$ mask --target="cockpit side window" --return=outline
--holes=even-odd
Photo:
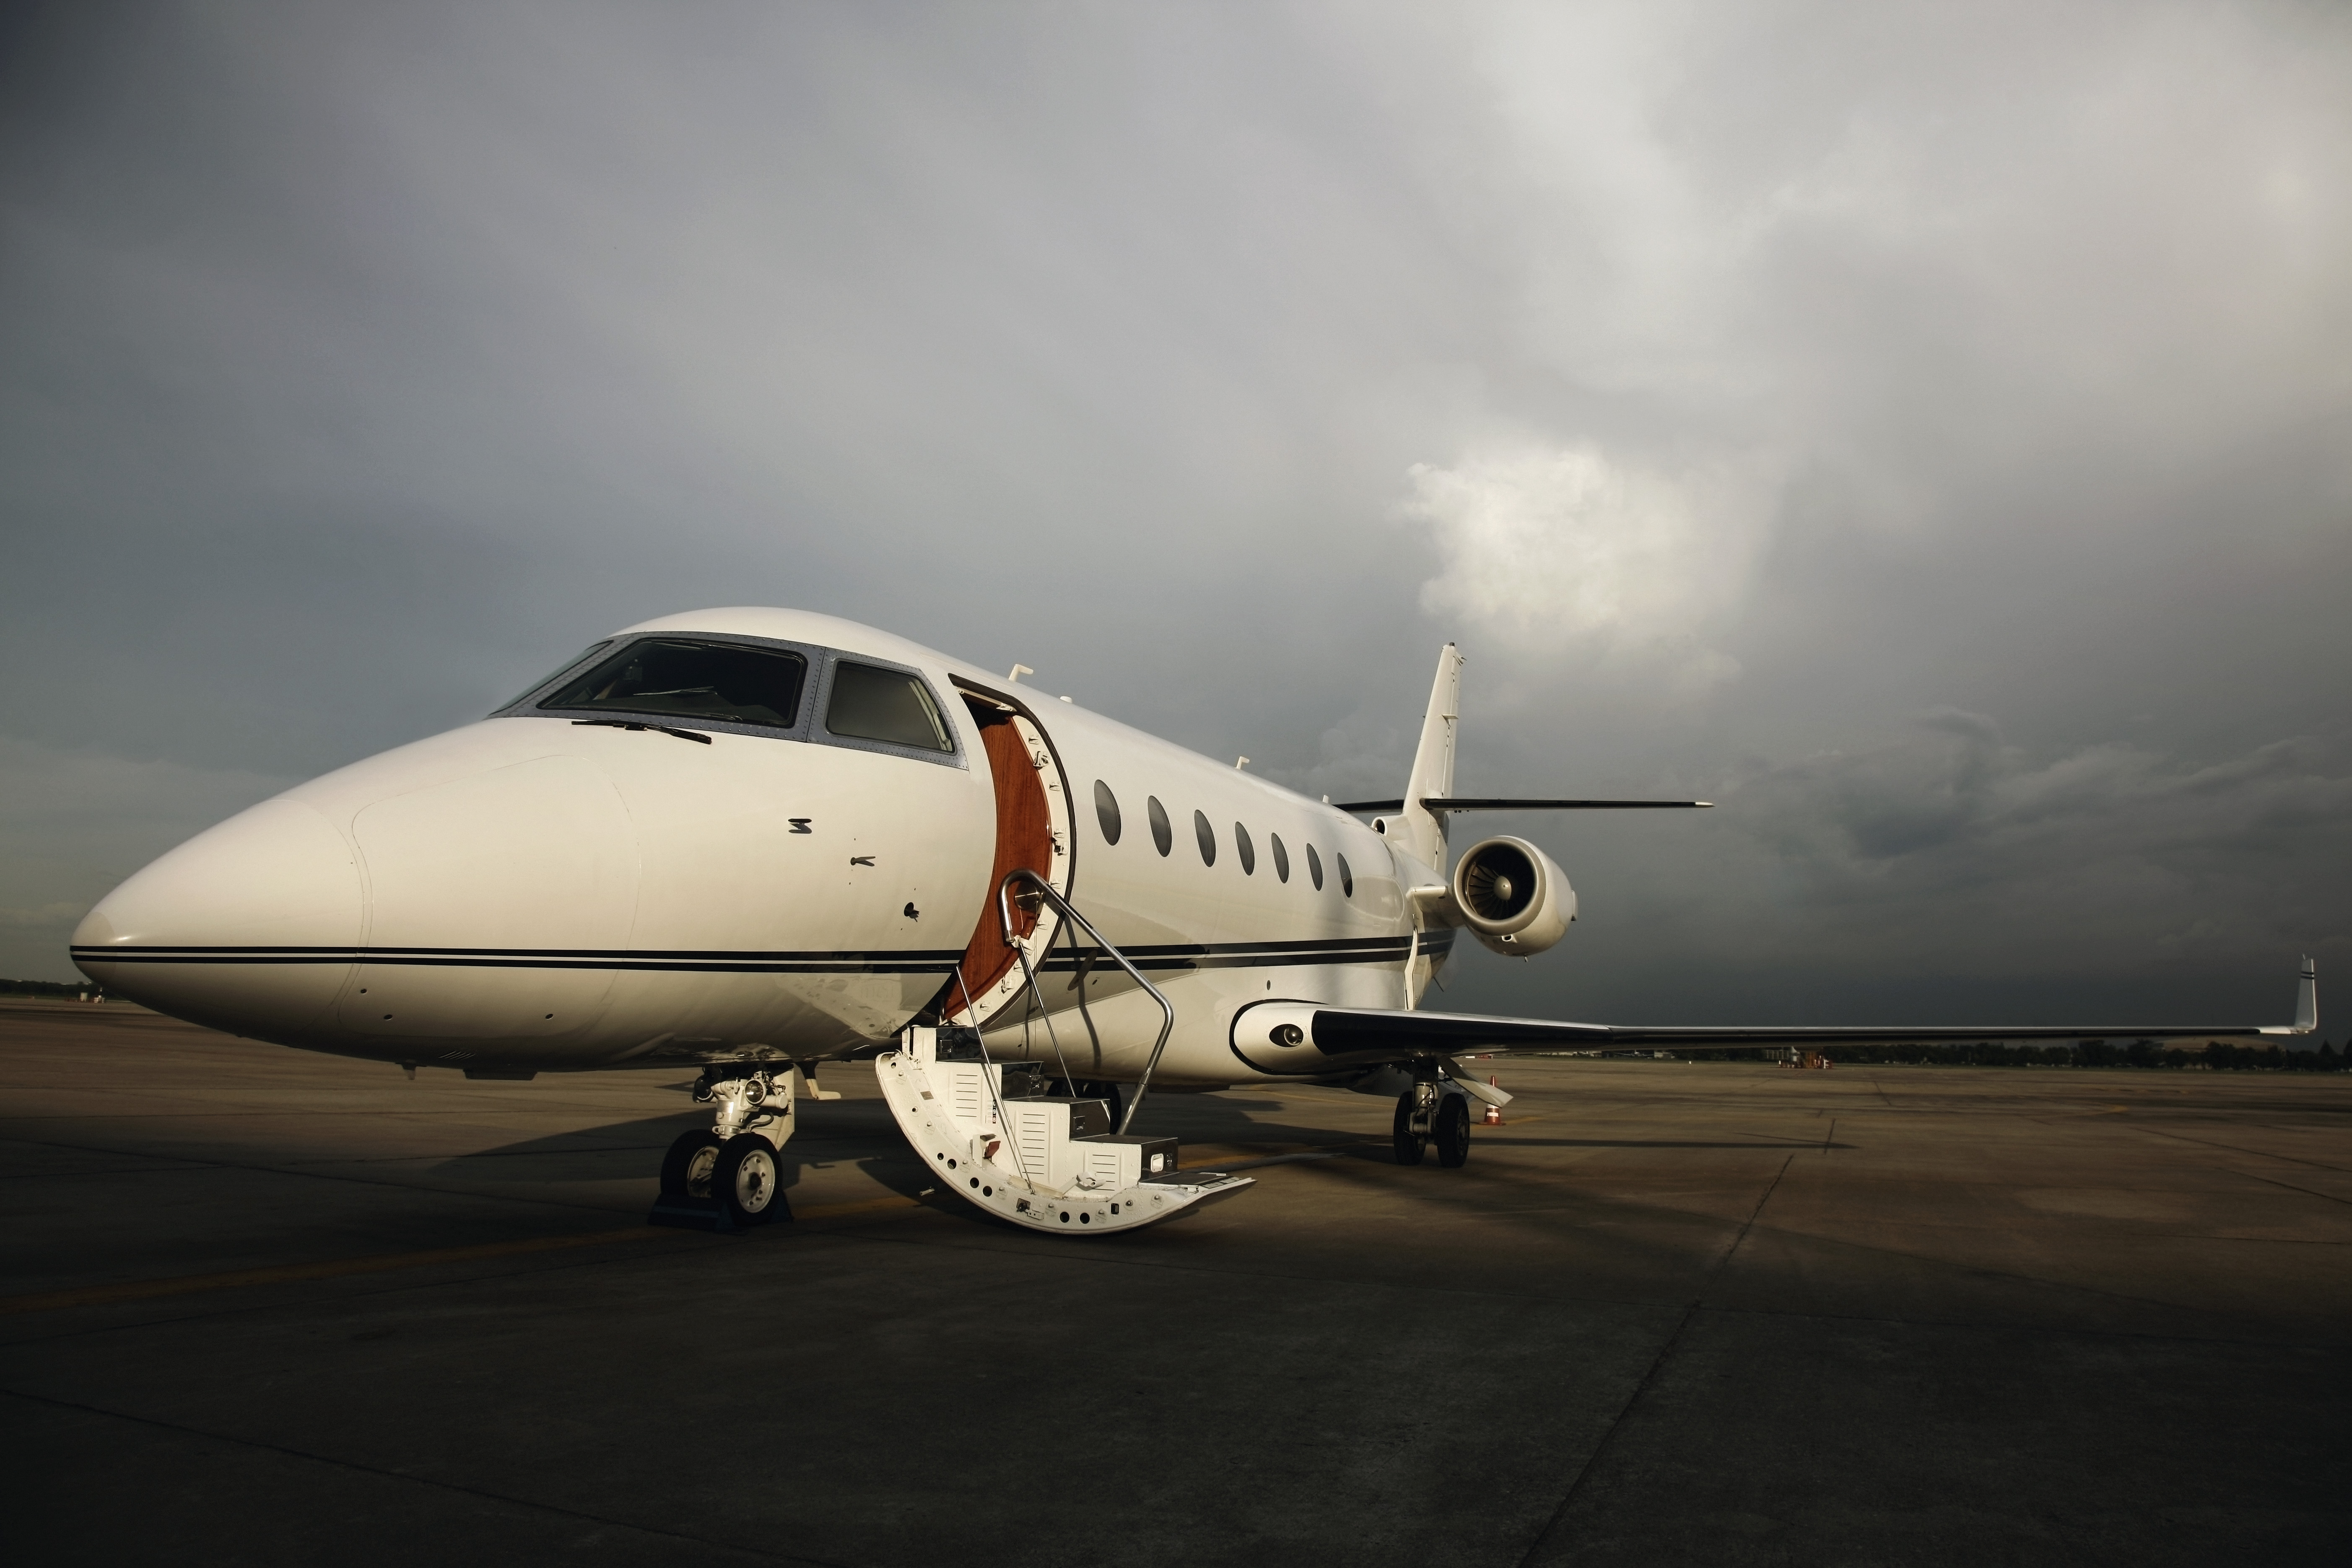
[[[795,724],[808,670],[806,658],[793,651],[656,637],[634,642],[537,705],[542,709],[604,710],[788,729]]]
[[[824,717],[825,728],[831,734],[948,753],[954,749],[931,695],[921,679],[905,672],[844,659],[835,664]]]
[[[593,643],[586,649],[520,693],[494,712],[516,706],[551,681],[576,668],[612,646],[611,638]]]

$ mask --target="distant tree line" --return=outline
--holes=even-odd
[[[0,979],[0,994],[51,997],[73,998],[92,990],[89,982],[63,983],[29,980]]]
[[[2289,1050],[2276,1045],[2213,1041],[2200,1047],[2168,1047],[2147,1038],[2126,1043],[2106,1039],[2090,1039],[2068,1044],[2035,1045],[1989,1041],[1964,1043],[1886,1042],[1811,1047],[1816,1054],[1840,1063],[1958,1066],[2024,1066],[2233,1070],[2342,1071],[2352,1065],[2352,1043],[2341,1053],[2326,1041],[2316,1049]],[[1784,1052],[1759,1050],[1722,1054],[1749,1060],[1781,1060]]]

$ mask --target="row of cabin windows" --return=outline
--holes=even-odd
[[[1122,833],[1122,816],[1117,797],[1106,782],[1098,779],[1094,784],[1094,798],[1102,834],[1107,842],[1116,846]],[[1162,858],[1171,854],[1174,830],[1165,807],[1156,796],[1147,796],[1147,814],[1155,848]],[[1215,828],[1202,811],[1193,812],[1194,837],[1204,866],[1214,866],[1219,853]],[[1257,866],[1256,846],[1246,826],[1237,821],[1233,827],[1236,855],[1245,875],[1254,875]],[[1280,835],[1268,833],[1268,847],[1277,879],[1286,884],[1291,878],[1291,859]],[[1303,847],[1308,873],[1316,890],[1325,886],[1325,870],[1318,849],[1309,843]],[[1336,852],[1333,856],[1344,897],[1352,898],[1353,874],[1343,854]]]

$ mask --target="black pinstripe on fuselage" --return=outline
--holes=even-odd
[[[233,965],[241,966],[361,964],[415,967],[530,969],[729,973],[950,973],[962,953],[938,950],[798,952],[491,948],[247,946],[123,946],[78,947],[70,951],[78,962],[105,963]],[[1231,967],[1385,963],[1403,961],[1413,952],[1413,937],[1405,935],[1304,941],[1139,945],[1123,950],[1139,969],[1163,973]],[[1102,964],[1100,955],[1061,949],[1048,955],[1038,967],[1051,973]],[[1423,933],[1420,952],[1432,957],[1447,952],[1454,933],[1450,929]]]

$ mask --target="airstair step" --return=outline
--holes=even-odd
[[[1005,1095],[1006,1104],[1069,1106],[1070,1135],[1074,1138],[1091,1138],[1108,1134],[1112,1131],[1114,1120],[1111,1107],[1107,1101],[1088,1099],[1072,1100],[1062,1096],[1044,1095],[1020,1096]]]
[[[1155,1137],[1148,1135],[1106,1132],[1076,1139],[1080,1142],[1107,1147],[1132,1147],[1139,1152],[1136,1163],[1144,1181],[1175,1173],[1178,1168],[1178,1140],[1172,1137]]]
[[[1078,1234],[1132,1228],[1232,1194],[1254,1184],[1248,1176],[1180,1171],[1177,1139],[1110,1131],[1110,1105],[1104,1100],[1038,1094],[1008,1096],[1007,1084],[1028,1088],[1035,1075],[991,1063],[966,1040],[957,1039],[944,1058],[938,1050],[941,1030],[909,1028],[901,1049],[876,1058],[877,1079],[905,1134],[947,1188],[1004,1219],[1036,1229]]]

